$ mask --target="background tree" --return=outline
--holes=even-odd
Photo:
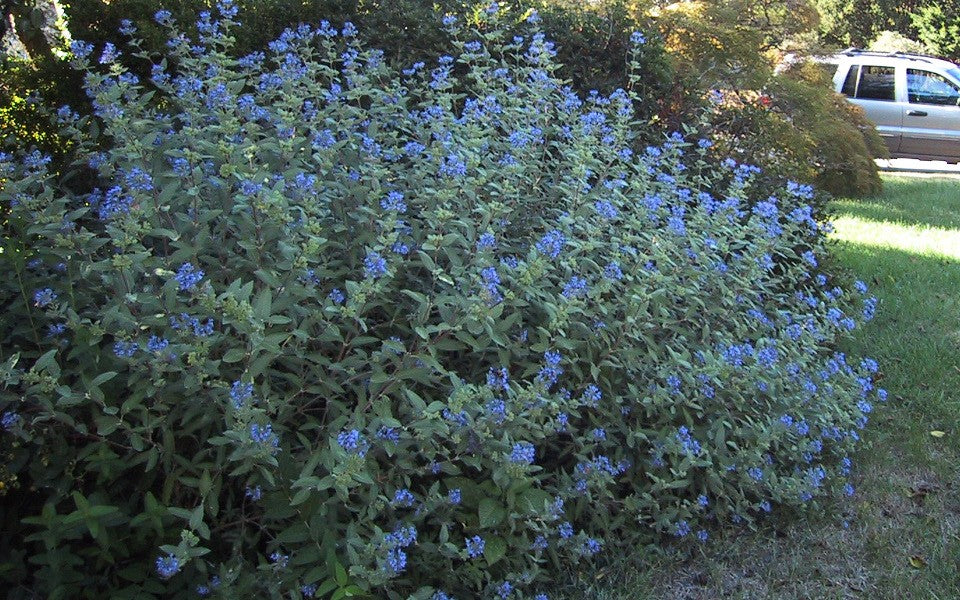
[[[911,14],[929,1],[922,0],[815,0],[820,16],[820,34],[824,42],[842,47],[866,47],[881,31],[888,30],[897,31],[909,37],[915,36]]]
[[[936,54],[954,60],[960,59],[960,3],[949,0],[924,6],[912,15],[912,22],[917,31],[917,37]]]

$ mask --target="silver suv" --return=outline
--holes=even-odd
[[[833,79],[834,89],[862,108],[888,146],[891,158],[916,158],[930,160],[960,161],[960,67],[950,62],[929,56],[900,53],[884,53],[850,49],[818,62],[836,67]]]

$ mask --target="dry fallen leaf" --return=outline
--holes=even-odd
[[[920,569],[927,565],[922,556],[917,555],[909,556],[909,562],[912,567],[916,569]]]

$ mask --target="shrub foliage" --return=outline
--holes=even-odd
[[[22,542],[0,570],[14,596],[157,597],[338,597],[365,592],[379,598],[520,597],[538,592],[544,570],[663,536],[705,540],[716,525],[753,522],[779,507],[804,506],[847,486],[850,451],[872,407],[874,362],[845,359],[834,342],[876,307],[860,282],[849,292],[819,270],[823,227],[810,216],[811,188],[788,182],[772,197],[754,195],[755,167],[715,156],[711,141],[674,134],[657,147],[636,147],[631,99],[626,92],[581,96],[566,87],[534,12],[523,37],[505,34],[495,5],[482,15],[482,33],[445,19],[457,55],[395,71],[357,40],[354,26],[287,29],[265,52],[231,58],[233,6],[223,1],[218,17],[201,14],[196,39],[188,39],[164,10],[156,15],[170,33],[169,52],[142,82],[121,65],[116,47],[72,46],[97,116],[79,118],[67,107],[57,112],[65,135],[76,138],[77,160],[69,171],[55,176],[40,152],[3,155],[2,376],[5,529]],[[637,34],[631,53],[642,53],[645,39]]]

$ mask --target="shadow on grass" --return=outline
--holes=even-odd
[[[885,221],[912,225],[945,228],[960,228],[960,180],[943,178],[924,178],[890,175],[884,175],[884,191],[876,197],[860,199],[838,199],[833,204],[833,213],[874,221]]]

